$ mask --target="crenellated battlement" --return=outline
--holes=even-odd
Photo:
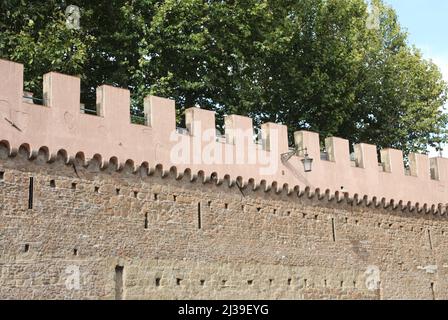
[[[401,150],[390,149],[381,150],[381,165],[378,160],[376,146],[367,144],[356,144],[354,154],[350,156],[349,141],[331,136],[325,140],[326,154],[321,152],[319,134],[302,130],[294,134],[294,142],[301,149],[306,148],[310,157],[314,159],[312,172],[305,172],[301,162],[304,153],[300,153],[287,162],[281,162],[281,154],[290,151],[286,125],[268,123],[261,125],[261,139],[254,141],[253,119],[238,115],[230,115],[225,118],[225,132],[222,136],[216,133],[214,112],[197,108],[187,109],[185,113],[186,130],[176,130],[175,103],[171,100],[148,95],[144,102],[145,120],[143,124],[131,124],[130,105],[130,94],[128,90],[102,85],[97,90],[97,115],[90,114],[81,108],[79,78],[53,72],[44,75],[43,105],[34,104],[32,99],[24,98],[23,85],[23,65],[0,59],[0,146],[11,156],[21,148],[25,149],[32,158],[44,153],[51,159],[59,154],[88,163],[92,159],[102,168],[113,162],[118,168],[129,165],[151,169],[161,165],[165,168],[176,167],[179,173],[189,170],[220,180],[230,177],[242,184],[268,185],[283,189],[294,190],[296,186],[313,190],[327,190],[333,194],[337,192],[354,198],[379,199],[388,202],[412,203],[416,206],[446,206],[448,197],[448,159],[442,158],[429,159],[427,155],[409,154],[409,169],[405,169]]]

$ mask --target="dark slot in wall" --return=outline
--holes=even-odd
[[[427,230],[428,239],[429,245],[430,250],[433,250],[432,239],[430,230]]]
[[[118,300],[123,300],[123,290],[124,282],[123,278],[124,270],[124,266],[117,265],[115,268],[115,299]]]
[[[198,229],[202,229],[202,224],[201,209],[201,204],[202,203],[198,202]]]
[[[435,286],[434,282],[431,282],[431,288],[432,300],[436,300],[435,290]]]
[[[332,236],[333,242],[336,242],[335,224],[335,220],[334,218],[330,219],[332,220]]]
[[[28,201],[28,209],[33,209],[33,201],[34,183],[34,179],[35,178],[31,177],[29,179],[29,184]]]
[[[148,213],[145,213],[144,228],[147,229],[148,229]]]

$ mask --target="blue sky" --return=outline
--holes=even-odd
[[[385,3],[393,7],[398,15],[401,26],[408,31],[410,43],[415,45],[422,50],[426,58],[431,58],[441,69],[448,82],[448,0],[384,0]]]
[[[401,26],[406,29],[409,35],[409,42],[419,48],[423,53],[425,58],[430,59],[440,67],[446,81],[448,81],[448,0],[384,0],[385,3],[393,7],[398,15]],[[448,158],[448,147],[445,147],[444,156]],[[436,156],[439,154],[433,150],[430,153],[431,156]]]

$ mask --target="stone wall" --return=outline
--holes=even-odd
[[[446,216],[389,206],[370,204],[347,198],[334,199],[305,192],[277,193],[273,190],[267,191],[225,183],[218,185],[212,180],[205,182],[199,177],[185,176],[181,179],[156,171],[150,176],[129,172],[125,168],[120,171],[78,166],[58,161],[47,163],[38,158],[32,161],[20,154],[15,157],[3,157],[0,161],[0,299],[277,299],[448,299],[448,244],[448,220]]]

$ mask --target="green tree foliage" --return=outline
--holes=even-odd
[[[52,70],[83,76],[87,50],[93,40],[90,36],[85,36],[80,32],[75,32],[67,29],[65,24],[64,7],[56,1],[13,1],[5,0],[0,3],[0,57],[20,62],[25,64],[25,89],[41,94],[42,88],[42,74]]]
[[[320,132],[324,136],[336,135],[355,142],[370,142],[382,147],[393,147],[411,151],[421,151],[445,141],[447,121],[443,108],[446,99],[447,87],[438,68],[431,62],[423,59],[419,50],[407,44],[407,34],[401,29],[394,11],[379,0],[373,1],[379,12],[379,28],[367,28],[368,7],[364,0],[164,0],[121,0],[99,1],[74,0],[69,3],[54,0],[44,1],[5,0],[0,3],[0,57],[25,63],[26,89],[38,94],[41,89],[42,74],[51,70],[77,75],[82,78],[83,100],[89,104],[94,104],[96,86],[104,83],[129,88],[133,95],[133,110],[141,109],[143,97],[150,93],[175,99],[180,110],[196,105],[216,111],[219,121],[227,114],[235,113],[252,116],[257,124],[269,121],[282,122],[292,131],[306,129]],[[70,3],[81,7],[81,30],[68,30],[65,25],[64,10]]]

